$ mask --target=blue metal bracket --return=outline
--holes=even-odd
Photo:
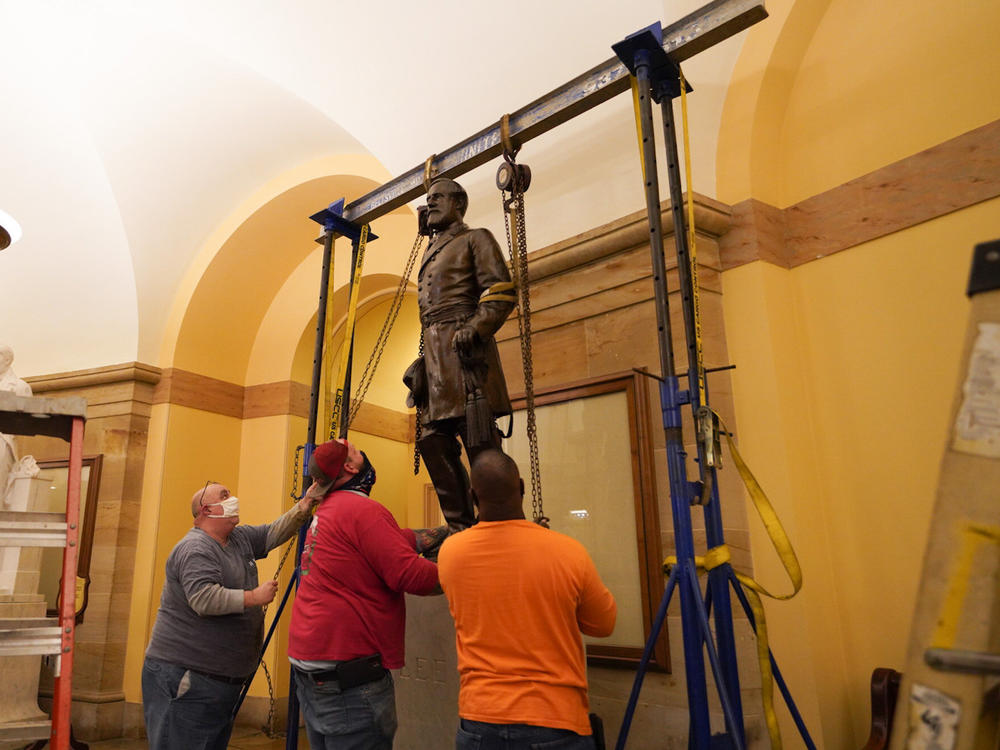
[[[662,47],[662,29],[660,23],[656,22],[645,28],[628,36],[623,40],[611,46],[619,58],[633,76],[637,75],[637,65],[643,63],[648,65],[653,99],[659,104],[663,98],[673,99],[680,95],[679,79],[680,75],[679,66]],[[685,80],[685,90],[689,93],[694,90]]]
[[[349,238],[355,243],[360,241],[362,226],[343,217],[346,199],[342,198],[308,218],[322,225],[327,233],[332,232]],[[367,241],[372,241],[379,238],[369,230]],[[322,237],[316,240],[322,244]]]

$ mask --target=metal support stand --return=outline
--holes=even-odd
[[[352,242],[351,285],[354,281],[355,266],[361,235],[361,226],[343,218],[344,198],[309,217],[324,227],[323,236],[316,241],[323,244],[323,254],[312,371],[312,378],[307,426],[307,435],[302,464],[302,497],[312,483],[308,468],[312,452],[315,448],[321,395],[321,383],[329,284],[332,275],[333,241],[338,236],[347,236]],[[292,591],[298,584],[300,576],[300,563],[306,535],[306,526],[299,529],[295,557],[295,567],[262,646],[260,656],[262,660]],[[286,726],[286,750],[296,750],[298,738],[299,706],[295,684],[295,672],[291,670],[289,676],[288,708]],[[350,349],[343,389],[344,414],[349,413],[351,366],[353,359],[354,330],[345,344]],[[234,722],[252,682],[252,678],[244,686],[232,714]],[[346,438],[348,422],[346,418],[341,422],[339,438]],[[368,232],[367,241],[378,239],[376,234]]]
[[[643,170],[649,226],[661,366],[660,397],[664,425],[677,562],[671,568],[667,586],[641,660],[615,748],[624,749],[645,672],[675,587],[679,590],[686,679],[689,702],[689,749],[702,750],[721,748],[743,749],[746,745],[729,589],[731,583],[753,622],[752,613],[729,562],[709,570],[707,588],[703,597],[698,578],[690,513],[692,504],[702,504],[709,549],[725,545],[717,482],[718,428],[713,424],[701,358],[699,322],[696,313],[697,294],[688,245],[672,102],[681,92],[680,69],[661,47],[661,29],[657,22],[612,47],[637,80]],[[653,100],[661,104],[669,186],[687,355],[687,388],[682,390],[675,369],[667,293],[652,107]],[[698,481],[688,482],[682,431],[681,406],[690,405],[697,428]],[[725,720],[725,733],[711,735],[704,657],[707,652]],[[813,746],[775,665],[777,680],[809,747]],[[708,622],[714,604],[714,635]]]
[[[678,563],[673,568],[660,610],[663,614],[675,586],[679,586],[686,680],[689,698],[690,747],[708,750],[711,738],[704,656],[706,646],[726,719],[728,746],[742,749],[745,745],[741,708],[731,697],[740,695],[730,619],[724,623],[718,649],[709,628],[707,609],[698,583],[690,511],[691,504],[700,494],[706,471],[701,445],[698,452],[701,481],[693,484],[687,479],[680,406],[687,404],[700,408],[695,384],[701,375],[694,352],[694,315],[690,309],[692,280],[686,262],[688,256],[677,160],[669,98],[664,97],[670,86],[679,94],[678,69],[660,48],[658,23],[654,29],[646,29],[613,47],[637,80],[644,181],[649,227],[662,381],[660,391],[670,484],[673,523]],[[676,375],[668,304],[652,107],[654,84],[670,115],[667,128],[668,172],[674,216],[674,230],[689,352],[688,360],[689,388],[681,391]],[[648,658],[643,658],[617,746],[623,748]],[[657,616],[657,625],[662,626],[663,617]],[[717,606],[716,627],[721,619]],[[711,502],[708,507],[718,508],[718,502]],[[721,543],[721,521],[717,526]],[[728,593],[723,598],[728,605]]]

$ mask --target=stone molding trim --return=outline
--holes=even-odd
[[[249,386],[245,389],[242,419],[282,415],[292,415],[304,418],[308,418],[310,386],[291,380]]]
[[[24,378],[31,386],[36,395],[48,392],[69,390],[98,385],[104,385],[125,382],[139,382],[154,385],[159,382],[161,375],[160,368],[137,362],[131,362],[90,369],[28,377]]]
[[[201,410],[241,419],[244,413],[244,386],[202,375],[177,368],[168,368],[163,370],[162,377],[154,390],[153,404],[167,403]]]
[[[1000,119],[800,202],[783,210],[751,198],[736,205],[732,209],[733,229],[720,240],[721,260],[724,271],[756,260],[763,260],[789,269],[806,263],[1000,196]]]
[[[25,378],[36,395],[54,396],[59,395],[79,395],[87,398],[87,417],[92,420],[97,418],[128,414],[148,417],[152,402],[152,394],[161,377],[161,370],[153,366],[137,362],[131,362],[83,370],[50,374]]]
[[[246,387],[177,368],[166,368],[153,394],[152,404],[165,403],[192,408],[245,420],[273,416],[285,416],[308,417],[310,386],[292,380],[254,385]],[[351,426],[352,430],[401,442],[411,442],[414,431],[414,415],[365,402],[360,408]]]
[[[649,243],[650,234],[646,210],[641,210],[557,243],[530,253],[528,257],[533,335],[559,328],[572,321],[580,322],[648,302],[654,298]],[[694,204],[699,288],[721,293],[718,240],[730,230],[731,214],[729,206],[694,192]],[[679,285],[670,200],[661,202],[661,212],[667,288],[671,295],[679,290]],[[496,334],[498,344],[519,338],[518,314],[516,310]]]
[[[640,210],[588,231],[530,253],[529,258],[529,277],[532,284],[543,279],[592,263],[601,261],[626,249],[648,244],[649,231],[646,210]],[[698,233],[715,238],[721,237],[728,232],[731,224],[730,207],[725,204],[694,192],[695,226]],[[673,237],[673,220],[670,200],[664,200],[661,204],[662,231],[665,240]],[[667,252],[668,267],[675,264],[674,252]]]

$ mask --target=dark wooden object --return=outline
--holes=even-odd
[[[871,724],[869,738],[861,750],[884,750],[888,748],[901,677],[901,673],[889,668],[877,668],[872,672],[871,683]]]

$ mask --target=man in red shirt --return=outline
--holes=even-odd
[[[309,528],[301,561],[301,576],[290,623],[288,655],[295,671],[297,691],[311,747],[366,750],[391,748],[397,725],[392,670],[404,666],[405,593],[426,595],[439,592],[436,564],[418,556],[415,532],[401,529],[389,511],[368,496],[375,479],[375,470],[363,452],[345,440],[322,443],[312,454],[309,469],[314,482],[307,494],[321,499]]]
[[[522,508],[524,485],[514,461],[499,450],[486,450],[474,459],[471,474],[472,495],[479,509],[479,524],[446,538],[438,556],[440,580],[455,622],[460,688],[456,748],[520,750],[556,742],[561,750],[592,750],[595,746],[590,724],[585,657],[581,634],[603,637],[612,633],[618,611],[612,594],[604,586],[586,549],[576,540],[526,520]]]

